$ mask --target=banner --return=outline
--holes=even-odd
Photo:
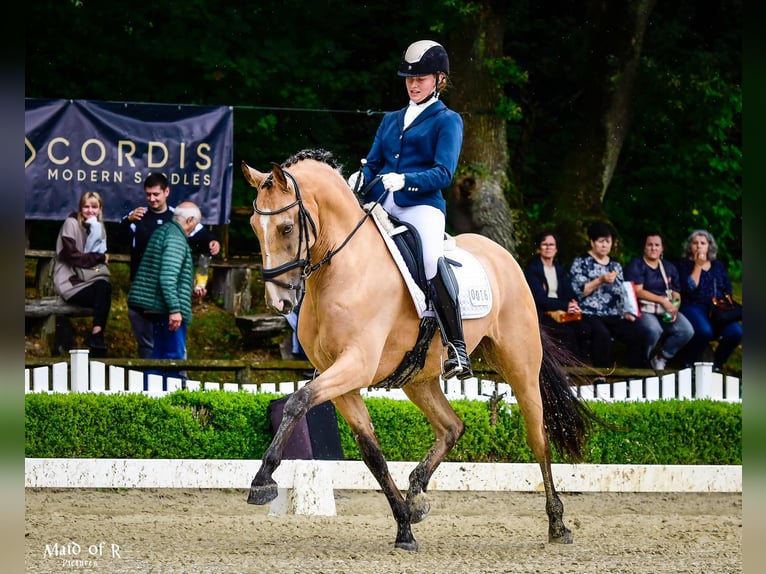
[[[146,205],[143,182],[150,172],[162,172],[168,177],[170,189],[168,204],[174,206],[187,199],[200,207],[204,223],[217,225],[229,223],[232,190],[233,112],[232,107],[108,102],[58,99],[54,100],[26,98],[25,111],[25,210],[27,219],[62,220],[78,208],[79,198],[85,191],[97,191],[104,200],[104,221],[117,222],[134,207]]]

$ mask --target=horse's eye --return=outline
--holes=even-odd
[[[285,224],[282,229],[282,234],[284,235],[288,235],[292,233],[293,229],[293,224]]]

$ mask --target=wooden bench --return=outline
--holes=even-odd
[[[70,317],[84,317],[93,315],[93,309],[69,304],[57,296],[34,299],[25,299],[25,329],[29,330],[39,336],[41,351],[51,356],[65,354],[74,344],[74,330],[69,320]]]
[[[212,271],[212,277],[208,284],[208,290],[211,297],[222,302],[223,308],[235,315],[243,315],[250,311],[252,303],[251,284],[253,270],[260,271],[261,267],[260,260],[240,258],[224,261],[214,260],[209,264]],[[36,259],[37,263],[35,277],[35,284],[39,298],[51,297],[56,295],[53,285],[52,272],[55,256],[55,250],[43,250],[25,249],[25,258]],[[119,262],[128,264],[131,260],[128,254],[109,253],[109,262]]]

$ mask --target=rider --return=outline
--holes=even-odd
[[[458,286],[453,273],[443,254],[446,213],[446,203],[441,191],[450,185],[457,166],[463,140],[463,122],[459,115],[447,107],[438,97],[447,85],[449,61],[446,51],[439,43],[427,39],[413,42],[404,52],[397,74],[404,77],[409,103],[405,108],[385,115],[378,129],[362,170],[351,175],[348,182],[352,189],[360,189],[377,176],[382,176],[365,194],[364,201],[378,201],[387,192],[381,202],[386,211],[417,228],[421,239],[426,277],[429,281],[430,293],[440,325],[443,343],[447,346],[447,357],[443,365],[443,377],[464,379],[473,376],[464,340],[461,316],[457,299]]]

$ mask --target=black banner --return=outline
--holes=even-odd
[[[226,106],[204,106],[64,100],[33,99],[27,98],[25,112],[25,210],[27,219],[62,220],[70,213],[77,210],[79,198],[85,191],[97,191],[104,199],[104,221],[117,221],[134,207],[146,205],[142,181],[151,172],[163,172],[168,178],[171,191],[168,202],[172,207],[185,200],[193,201],[201,208],[204,224],[224,224],[229,222],[231,206],[233,141],[233,109]]]

